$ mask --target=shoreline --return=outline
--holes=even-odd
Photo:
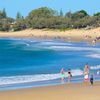
[[[99,94],[100,86],[100,82],[95,82],[93,86],[89,85],[91,84],[86,85],[81,83],[74,84],[70,83],[72,84],[57,85],[53,86],[39,87],[34,88],[22,89],[16,90],[4,91],[0,92],[0,98],[3,100],[54,100],[52,99],[57,100],[61,100],[61,99],[65,100],[69,99],[67,100],[85,100],[83,99],[90,100],[99,100],[100,98]]]
[[[12,32],[0,32],[0,38],[30,38],[45,39],[58,39],[66,41],[70,41],[77,42],[86,41],[91,43],[96,37],[100,37],[100,28],[97,28],[88,30],[82,29],[74,29],[65,31],[55,30],[38,29],[35,29],[31,30],[33,29],[28,29],[20,31]],[[100,42],[100,39],[96,41],[96,42]]]
[[[42,81],[32,82],[18,83],[12,84],[0,85],[0,92],[7,91],[13,91],[23,89],[27,89],[30,88],[28,89],[33,88],[38,88],[50,86],[64,85],[69,84],[65,78],[64,83],[61,83],[61,79],[59,78],[60,79],[48,80]],[[71,84],[83,84],[83,78],[81,77],[82,78],[77,77],[76,79],[75,77],[71,80]],[[100,82],[100,78],[98,75],[96,78],[95,76],[94,83]]]

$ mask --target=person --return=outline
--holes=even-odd
[[[88,74],[89,74],[89,67],[87,62],[84,68],[84,72]]]
[[[89,80],[89,70],[88,63],[87,63],[84,68],[84,81],[86,84]]]
[[[90,74],[90,82],[92,86],[94,82],[93,83],[94,79],[93,74],[94,73]]]
[[[89,81],[89,76],[86,71],[85,73],[84,71],[84,81],[85,83]]]
[[[72,70],[68,69],[68,83],[72,82],[71,81],[72,76],[71,71]]]
[[[61,76],[61,83],[64,83],[64,79],[65,75],[64,68],[62,68],[60,72]]]
[[[92,42],[92,44],[94,47],[96,43],[96,39],[95,38]]]

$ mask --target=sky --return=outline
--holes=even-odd
[[[100,12],[100,0],[0,0],[0,9],[1,11],[4,7],[6,9],[7,15],[14,18],[16,17],[16,13],[19,12],[24,16],[24,17],[28,15],[28,14],[31,10],[36,9],[42,7],[48,7],[53,9],[56,10],[60,11],[62,9],[63,12],[65,13],[69,11],[75,12],[76,11],[84,9],[85,10],[91,15],[97,12]]]

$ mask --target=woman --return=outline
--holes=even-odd
[[[84,81],[86,84],[89,80],[89,68],[87,63],[84,68]]]
[[[87,63],[84,68],[84,72],[87,72],[89,75],[89,70],[88,63]]]
[[[61,76],[61,83],[65,82],[64,81],[65,73],[63,67],[60,72]]]

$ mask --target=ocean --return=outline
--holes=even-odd
[[[66,73],[69,70],[67,69],[71,69],[72,75],[72,82],[74,83],[79,82],[83,82],[83,70],[86,63],[88,63],[89,64],[90,72],[95,74],[95,81],[99,81],[100,79],[100,43],[98,43],[94,46],[86,42],[68,42],[61,40],[51,40],[47,39],[45,40],[43,39],[39,40],[41,39],[23,38],[25,39],[19,38],[0,38],[0,91],[7,90],[17,89],[24,88],[44,86],[50,85],[54,85],[61,84],[60,79],[60,71],[63,67]],[[65,84],[67,81],[67,74],[65,78]]]

